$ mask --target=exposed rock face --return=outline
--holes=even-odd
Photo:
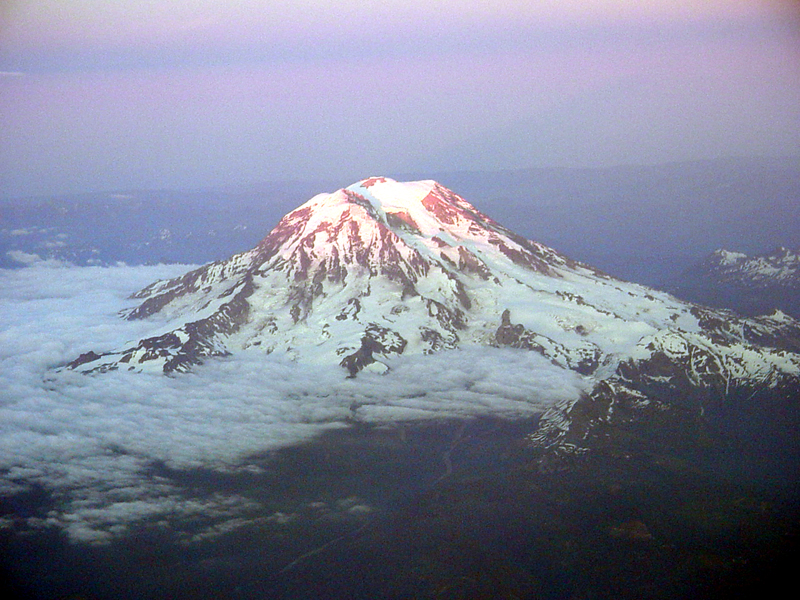
[[[408,342],[399,335],[393,331],[375,324],[370,324],[361,340],[361,347],[355,352],[347,356],[341,361],[340,365],[348,370],[350,377],[354,377],[361,370],[376,362],[376,354],[384,355],[397,354],[402,354]]]
[[[501,317],[501,323],[495,334],[495,341],[497,345],[534,351],[550,358],[558,366],[574,370],[584,375],[589,375],[597,369],[602,352],[596,344],[587,341],[583,344],[577,343],[571,348],[567,348],[555,340],[527,329],[521,324],[512,324],[510,320],[510,311],[506,308]],[[582,326],[578,325],[575,330],[582,334]]]

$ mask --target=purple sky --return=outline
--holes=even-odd
[[[795,0],[648,0],[475,1],[460,0],[304,1],[214,0],[6,0],[0,4],[0,197],[108,190],[199,187],[292,178],[335,178],[349,183],[371,174],[546,166],[584,166],[645,163],[736,155],[800,155],[800,8]]]

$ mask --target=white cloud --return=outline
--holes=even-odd
[[[192,491],[151,473],[154,463],[177,469],[201,468],[230,472],[259,470],[247,457],[307,440],[328,429],[345,427],[352,418],[371,423],[493,414],[508,417],[529,416],[580,392],[584,382],[576,375],[558,368],[534,353],[473,348],[430,356],[399,357],[387,375],[365,373],[348,380],[340,367],[297,364],[283,357],[251,351],[226,359],[210,361],[191,373],[174,377],[144,373],[115,372],[90,377],[54,369],[88,350],[108,351],[147,334],[157,323],[120,320],[118,311],[132,303],[126,296],[156,279],[175,276],[188,268],[179,266],[84,268],[33,263],[29,268],[0,272],[0,406],[0,493],[12,494],[29,484],[40,484],[66,501],[40,525],[63,527],[75,541],[105,542],[137,520],[194,511],[224,517],[253,508],[242,499],[232,497],[192,498]]]
[[[43,259],[40,255],[19,250],[10,250],[5,253],[9,258],[18,264],[28,266],[36,264],[41,267],[55,268],[68,265],[66,262],[56,259]],[[45,244],[48,248],[65,246],[65,243],[60,241],[58,242]]]
[[[42,261],[41,257],[34,253],[29,253],[19,250],[11,250],[5,254],[12,260],[20,264],[26,265],[30,265]]]

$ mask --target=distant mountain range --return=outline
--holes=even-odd
[[[512,347],[538,353],[555,366],[582,374],[590,383],[591,393],[546,413],[535,439],[542,445],[573,454],[613,423],[674,418],[697,426],[705,413],[745,399],[748,405],[776,398],[793,403],[800,388],[800,323],[780,312],[751,319],[685,302],[663,292],[617,279],[517,234],[488,217],[457,194],[434,181],[402,183],[376,176],[331,193],[319,194],[289,214],[253,249],[196,269],[176,279],[156,282],[132,296],[139,303],[124,315],[129,319],[146,319],[157,314],[162,325],[150,336],[106,353],[87,352],[68,366],[88,374],[116,369],[185,372],[211,358],[234,355],[244,350],[286,354],[307,365],[338,363],[350,377],[365,369],[384,372],[400,357],[468,346]]]
[[[800,252],[780,247],[768,253],[753,256],[721,249],[717,250],[696,265],[686,270],[669,289],[678,296],[697,302],[713,306],[730,308],[740,313],[753,316],[772,313],[777,309],[800,319]]]

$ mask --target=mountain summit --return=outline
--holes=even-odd
[[[141,303],[124,313],[126,319],[146,319],[154,315],[170,324],[137,343],[102,355],[90,351],[68,365],[85,373],[111,369],[185,371],[211,357],[224,356],[249,348],[268,354],[278,351],[308,363],[338,363],[352,376],[365,368],[385,371],[398,355],[428,353],[469,345],[506,346],[536,351],[562,367],[600,380],[669,382],[673,376],[692,385],[734,387],[745,380],[772,387],[800,373],[800,325],[783,314],[749,319],[700,307],[646,287],[618,280],[518,235],[486,216],[458,195],[434,181],[400,182],[373,176],[334,193],[318,195],[287,215],[254,249],[192,271],[176,279],[156,282],[132,296]]]

